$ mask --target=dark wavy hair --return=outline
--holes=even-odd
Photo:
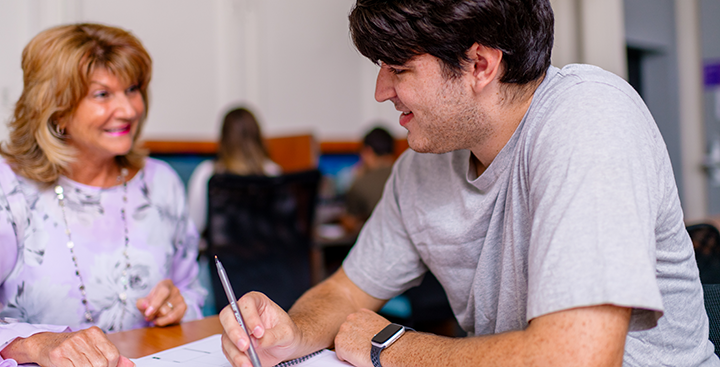
[[[549,0],[358,0],[349,15],[351,36],[356,47],[361,53],[375,63],[383,62],[392,65],[402,65],[414,56],[427,53],[440,59],[446,77],[459,76],[466,61],[468,49],[475,43],[502,51],[504,71],[499,81],[503,83],[527,84],[540,78],[549,67],[553,39],[554,17]]]
[[[394,154],[394,139],[392,135],[385,129],[383,127],[377,126],[365,135],[363,139],[363,145],[371,148],[376,155],[380,156]]]

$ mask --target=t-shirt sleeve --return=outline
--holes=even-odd
[[[410,239],[402,214],[399,196],[403,170],[409,169],[410,163],[409,154],[404,154],[397,162],[390,177],[387,181],[381,198],[372,214],[361,231],[357,241],[343,263],[343,269],[350,279],[359,287],[370,295],[380,299],[389,299],[420,283],[427,269]]]
[[[665,168],[662,157],[658,158],[659,144],[663,144],[650,116],[625,93],[613,87],[597,83],[592,86],[572,88],[560,98],[563,102],[546,111],[547,121],[526,148],[528,152],[529,205],[532,217],[532,234],[528,259],[528,320],[548,313],[579,307],[607,304],[633,308],[631,330],[653,328],[664,310],[656,277],[655,224],[663,194],[658,172]]]

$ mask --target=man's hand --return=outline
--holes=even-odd
[[[140,299],[136,302],[136,306],[145,317],[146,321],[153,321],[156,326],[165,326],[179,323],[182,319],[187,309],[187,305],[179,289],[175,286],[171,280],[165,279],[157,284],[146,297]]]
[[[432,366],[436,365],[449,366],[485,365],[498,366],[621,366],[623,362],[624,345],[632,309],[610,305],[600,305],[570,309],[549,314],[533,319],[525,330],[476,337],[450,338],[424,333],[412,332],[404,335],[380,355],[384,366]],[[372,336],[387,325],[387,321],[369,311],[360,310],[347,318],[336,338],[336,351],[339,357],[357,366],[371,367],[369,356]]]
[[[238,306],[246,324],[248,331],[252,336],[254,346],[262,365],[273,365],[293,357],[300,343],[301,333],[297,326],[285,311],[263,294],[258,292],[250,292],[238,300]],[[223,352],[232,365],[236,367],[246,366],[251,367],[251,363],[245,352],[248,348],[249,342],[248,336],[239,325],[231,308],[227,305],[220,314],[220,320],[223,327],[222,344]]]
[[[360,311],[352,314],[347,317],[346,322],[341,325],[339,332],[335,339],[335,350],[339,359],[358,367],[373,367],[370,359],[371,345],[370,341],[375,334],[379,332],[391,322],[376,313],[367,309],[361,309]]]
[[[27,363],[36,363],[42,366],[65,367],[81,366],[102,367],[131,367],[135,364],[120,354],[116,347],[108,340],[103,332],[97,326],[76,332],[66,333],[52,333],[48,332],[35,334],[27,338],[20,338],[15,340],[2,351],[3,358],[13,358],[20,364]]]

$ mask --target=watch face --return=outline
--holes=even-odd
[[[376,344],[383,344],[388,341],[394,336],[400,332],[404,329],[402,325],[394,324],[390,324],[372,338],[372,342]]]

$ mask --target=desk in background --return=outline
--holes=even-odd
[[[222,333],[222,328],[218,316],[211,316],[203,319],[189,322],[178,325],[167,327],[151,327],[107,334],[108,339],[115,345],[123,356],[130,358],[138,358],[179,346],[216,334]]]

